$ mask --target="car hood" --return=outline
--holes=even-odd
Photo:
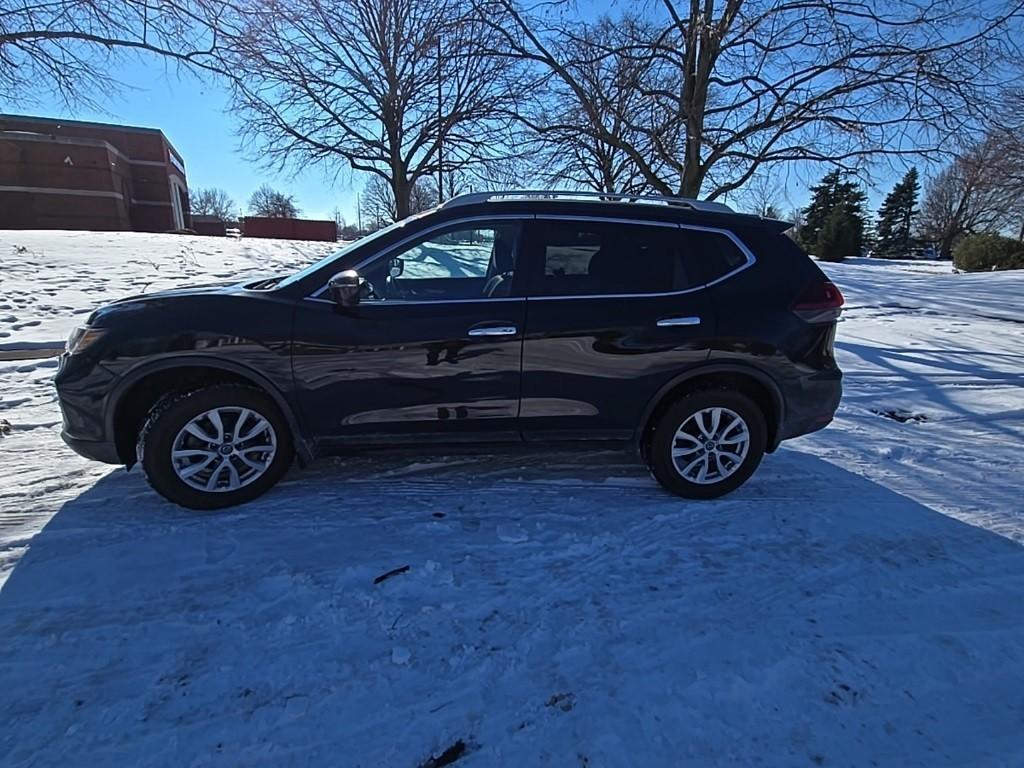
[[[192,298],[214,294],[223,294],[241,293],[251,286],[268,278],[250,279],[243,282],[233,281],[201,284],[167,289],[125,297],[97,309],[90,314],[87,323],[89,325],[102,325],[113,316],[163,306]]]

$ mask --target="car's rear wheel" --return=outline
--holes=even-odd
[[[656,424],[649,446],[648,461],[655,478],[667,489],[683,497],[698,499],[711,499],[727,494],[740,486],[754,473],[764,454],[767,430],[764,415],[755,402],[740,393],[723,389],[697,391],[683,397],[667,410]]]
[[[216,509],[249,501],[264,493],[285,474],[293,458],[293,440],[287,422],[271,398],[257,389],[238,384],[221,384],[166,398],[151,410],[139,437],[138,446],[139,461],[151,486],[171,502],[194,509]]]

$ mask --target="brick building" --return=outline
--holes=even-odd
[[[160,130],[107,124],[0,114],[0,229],[65,229],[163,231],[186,228],[190,223],[185,167],[182,159]]]

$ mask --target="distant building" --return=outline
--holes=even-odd
[[[244,217],[241,223],[244,237],[291,239],[296,240],[337,241],[338,227],[336,222],[332,220],[318,220],[291,218],[263,217]]]
[[[64,229],[162,231],[187,228],[190,222],[184,161],[160,130],[107,124],[0,114],[0,229]]]
[[[217,216],[213,215],[205,215],[191,214],[191,229],[198,235],[222,237],[226,235],[226,230],[227,226],[226,222]]]

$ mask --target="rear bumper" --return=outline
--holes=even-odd
[[[842,373],[837,369],[821,371],[801,377],[787,387],[784,396],[787,407],[784,419],[778,431],[777,442],[807,434],[821,429],[828,425],[833,419],[842,397]]]
[[[123,464],[119,457],[115,444],[111,442],[87,440],[69,436],[66,431],[62,431],[61,436],[64,442],[79,455],[91,460],[112,464]]]

